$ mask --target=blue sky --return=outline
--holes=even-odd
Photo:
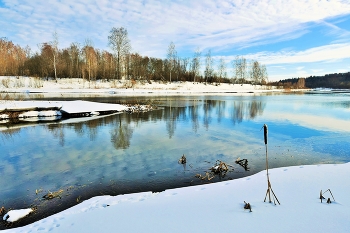
[[[96,48],[108,50],[108,34],[112,27],[125,27],[128,31],[132,46],[132,51],[152,57],[165,58],[169,44],[173,42],[180,57],[192,57],[197,48],[205,55],[209,49],[216,62],[223,57],[227,63],[228,72],[232,67],[231,63],[237,55],[242,55],[248,59],[255,59],[266,65],[270,80],[278,80],[286,78],[303,77],[350,71],[350,0],[344,0],[73,0],[0,0],[0,37],[4,37],[22,46],[29,45],[33,50],[37,50],[39,43],[52,41],[54,30],[58,35],[60,49],[67,47],[73,42],[77,42],[84,46],[85,40],[90,40]]]

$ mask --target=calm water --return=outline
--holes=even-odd
[[[230,96],[124,97],[113,96],[103,97],[86,96],[68,97],[102,102],[137,101],[153,100],[162,108],[153,112],[128,114],[125,113],[86,119],[63,120],[52,123],[0,125],[0,160],[0,205],[9,208],[25,208],[37,205],[37,212],[22,224],[41,218],[66,208],[93,196],[107,194],[114,195],[133,192],[148,191],[161,191],[166,189],[239,178],[251,175],[265,169],[265,147],[261,127],[267,123],[269,131],[268,146],[270,168],[274,167],[328,163],[342,163],[350,161],[350,93],[285,94]],[[203,175],[218,159],[233,166],[225,177],[217,177],[209,181],[196,178],[196,174]],[[41,197],[49,191],[57,191],[62,189],[61,197],[46,201]],[[239,157],[248,160],[249,172],[234,162]],[[178,160],[184,153],[187,158],[187,165],[178,164]],[[26,98],[38,99],[38,96],[26,96]]]

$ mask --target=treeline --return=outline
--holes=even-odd
[[[296,78],[281,80],[278,82],[272,83],[272,85],[281,86],[285,88],[323,88],[344,89],[350,89],[350,72],[346,72],[348,73],[341,73],[327,74],[323,76],[312,76],[305,78]]]
[[[235,60],[229,64],[222,58],[217,61],[214,60],[209,49],[202,62],[202,53],[198,49],[194,54],[192,58],[180,58],[177,54],[175,44],[171,42],[167,50],[167,58],[163,59],[150,57],[131,52],[131,45],[126,28],[112,28],[108,37],[109,46],[113,52],[98,49],[94,47],[92,42],[87,39],[83,45],[76,43],[71,43],[69,47],[60,49],[58,46],[59,43],[57,34],[53,33],[53,40],[42,44],[38,45],[39,50],[33,53],[31,48],[27,46],[23,48],[4,38],[0,38],[0,76],[22,76],[64,78],[80,78],[88,81],[101,80],[109,81],[114,80],[127,79],[142,80],[150,82],[150,80],[161,81],[186,81],[216,83],[243,83],[264,84],[268,82],[268,77],[265,65],[260,64],[258,61],[247,61],[243,56],[237,56]],[[233,70],[233,75],[229,77],[228,70]]]

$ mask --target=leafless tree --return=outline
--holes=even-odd
[[[53,41],[51,42],[50,43],[52,47],[53,58],[53,62],[55,78],[55,79],[57,83],[57,73],[56,64],[57,60],[56,62],[58,55],[58,36],[56,30],[53,34]]]
[[[235,78],[238,82],[242,84],[246,82],[247,80],[247,63],[246,59],[242,56],[236,56],[235,60],[233,63],[234,68]]]
[[[96,78],[97,68],[97,54],[93,46],[93,45],[92,41],[87,39],[85,42],[85,45],[82,50],[86,67],[86,70],[88,74],[89,87],[90,86],[90,82],[91,80]]]
[[[190,58],[181,58],[183,59],[179,59],[179,72],[180,78],[182,77],[185,81],[186,79],[186,77],[188,73],[189,59]]]
[[[252,61],[251,64],[250,72],[249,72],[252,83],[257,84],[260,82],[262,74],[261,71],[260,65],[258,61]]]
[[[267,82],[268,76],[267,78],[267,73],[266,66],[259,63],[258,61],[254,60],[253,60],[251,64],[251,68],[249,73],[250,75],[251,81],[255,84],[262,84]]]
[[[171,42],[168,47],[167,56],[169,68],[170,78],[169,77],[170,82],[172,81],[171,74],[172,76],[172,71],[176,68],[176,64],[177,58],[176,60],[177,54],[175,47],[175,44],[172,42]]]
[[[262,74],[262,78],[261,83],[264,84],[268,83],[268,73],[265,65],[263,65],[261,66]]]
[[[193,77],[193,82],[196,82],[196,77],[199,76],[200,68],[200,64],[201,52],[198,47],[195,52],[194,56],[191,63],[191,70]]]
[[[109,37],[108,35],[109,45],[114,52],[115,56],[116,56],[117,68],[117,79],[121,79],[121,64],[124,57],[129,54],[131,49],[131,44],[128,35],[127,29],[123,28],[124,27],[117,28],[113,27],[110,32],[110,33]]]
[[[205,62],[205,69],[204,74],[205,78],[205,82],[208,82],[208,79],[213,77],[214,73],[213,65],[214,61],[211,55],[211,50],[209,50],[206,55]]]
[[[79,78],[79,70],[80,46],[78,43],[71,43],[70,48],[69,46],[68,52],[70,56],[71,67],[70,74],[71,77]]]
[[[225,79],[227,78],[226,65],[225,60],[222,58],[221,57],[218,65],[218,83],[221,83],[222,78],[226,78]]]

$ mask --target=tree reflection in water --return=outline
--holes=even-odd
[[[7,179],[0,179],[0,198],[6,206],[13,208],[25,208],[37,201],[36,189],[48,190],[52,191],[74,187],[68,196],[64,195],[61,202],[71,198],[73,205],[80,195],[82,200],[96,195],[107,194],[116,195],[129,192],[154,191],[199,184],[204,181],[194,179],[196,174],[202,174],[218,160],[233,165],[238,157],[249,160],[249,171],[237,165],[224,179],[233,179],[251,175],[265,169],[265,151],[261,149],[261,137],[260,130],[262,121],[267,121],[273,130],[270,136],[275,146],[271,144],[270,153],[276,159],[271,159],[271,167],[289,166],[327,162],[348,161],[347,144],[342,142],[348,140],[348,133],[326,132],[286,122],[283,118],[280,122],[275,115],[287,112],[287,116],[296,116],[309,107],[308,96],[268,96],[222,96],[152,97],[159,102],[160,109],[150,112],[129,114],[125,113],[83,118],[69,119],[49,123],[21,122],[14,124],[0,124],[1,150],[0,176]],[[325,111],[322,104],[316,104],[312,110],[314,114]],[[187,159],[187,166],[179,165],[178,160],[184,153]],[[328,108],[334,116],[339,116],[339,108]],[[298,109],[285,105],[297,102]],[[115,96],[107,100],[111,102],[116,101]],[[327,98],[316,100],[323,103]],[[329,144],[333,146],[330,156]],[[210,182],[221,181],[213,178]]]
[[[243,120],[252,119],[262,115],[266,104],[260,101],[256,101],[254,100],[250,102],[234,102],[234,108],[232,109],[231,118],[234,124],[239,123],[241,123]]]
[[[115,149],[125,149],[129,147],[132,136],[135,129],[131,124],[135,124],[149,121],[158,122],[165,121],[166,129],[170,140],[174,135],[179,121],[190,121],[192,125],[192,131],[196,134],[200,126],[201,120],[204,127],[207,131],[212,123],[213,118],[216,118],[219,124],[228,112],[233,123],[240,123],[244,120],[253,119],[263,114],[266,103],[256,100],[236,100],[232,101],[205,99],[201,101],[187,101],[183,104],[175,104],[171,101],[166,101],[166,105],[159,110],[143,113],[137,113],[129,114],[125,113],[94,118],[79,122],[69,123],[60,123],[60,122],[44,125],[54,138],[58,139],[61,146],[65,146],[65,131],[73,129],[77,137],[88,136],[90,141],[94,142],[99,132],[101,127],[113,124],[114,128],[110,130],[110,140]],[[11,128],[17,125],[8,125],[8,130],[3,130],[2,136],[8,137],[14,134],[20,133],[20,128]],[[21,122],[20,123],[25,126],[25,123]]]
[[[116,125],[115,130],[114,128],[111,132],[111,141],[115,149],[127,149],[130,145],[130,140],[132,136],[133,132],[133,129],[129,126],[131,125],[125,122],[123,123],[122,124],[121,115],[118,115],[119,120],[119,124]]]

